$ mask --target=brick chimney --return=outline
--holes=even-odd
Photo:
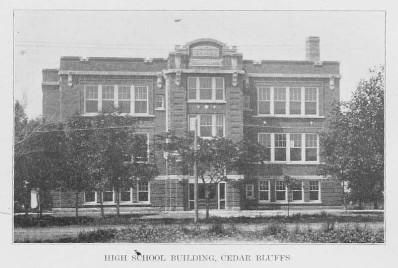
[[[312,61],[315,63],[319,63],[320,61],[320,47],[319,49],[320,38],[315,36],[311,36],[306,38],[306,60],[308,61]]]

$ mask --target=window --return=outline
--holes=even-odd
[[[130,86],[119,86],[118,89],[118,102],[119,112],[122,113],[131,113],[131,90]]]
[[[258,114],[270,114],[270,96],[271,88],[261,87],[259,88],[258,89]]]
[[[102,87],[102,111],[105,112],[109,112],[113,111],[115,107],[114,102],[114,86],[110,86],[104,85]]]
[[[104,202],[114,202],[114,194],[113,190],[109,189],[105,189],[102,194],[103,203]]]
[[[284,181],[276,181],[275,188],[276,201],[285,201],[286,199],[286,188],[283,182]]]
[[[112,112],[116,108],[120,113],[131,114],[137,114],[141,115],[148,114],[148,87],[144,86],[116,85],[86,85],[84,88],[85,91],[84,96],[84,114],[96,114],[100,111],[107,112]]]
[[[217,188],[215,184],[207,184],[208,198],[210,199],[214,199],[216,198]],[[199,184],[198,185],[198,199],[204,200],[206,196],[205,193],[205,187],[206,185],[202,183],[201,183]]]
[[[299,163],[303,164],[307,162],[319,162],[319,149],[318,134],[314,133],[309,133],[305,134],[301,133],[258,133],[258,143],[266,148],[267,155],[265,161],[278,162]]]
[[[275,134],[275,161],[286,161],[286,134]]]
[[[138,184],[138,202],[149,202],[149,182],[145,181],[140,181]]]
[[[246,184],[246,198],[251,199],[255,198],[254,197],[254,185],[252,184]]]
[[[290,88],[290,104],[289,102],[290,110],[290,114],[295,114],[300,115],[301,113],[301,88]]]
[[[302,135],[300,134],[290,134],[290,161],[301,161],[302,159],[301,154],[302,156]]]
[[[188,77],[187,85],[188,91],[188,100],[193,101],[225,101],[225,92],[224,77]]]
[[[310,181],[310,185],[309,194],[310,192],[309,200],[312,201],[319,201],[319,189],[320,189],[319,185],[319,181]]]
[[[137,149],[132,157],[132,158],[134,162],[147,162],[148,160],[148,150],[149,152],[148,143],[148,134],[146,133],[136,133],[135,136],[133,148]]]
[[[123,187],[125,188],[120,189],[120,202],[131,202],[132,198],[131,200],[131,188],[127,187]]]
[[[261,86],[257,88],[257,107],[258,115],[293,116],[318,116],[318,88],[314,87],[271,87]]]
[[[318,143],[317,134],[305,134],[305,139],[306,137],[305,144],[305,160],[308,161],[317,161],[318,157],[317,158],[318,152]]]
[[[155,109],[159,110],[163,110],[165,109],[164,102],[164,96],[162,95],[156,95],[155,104]]]
[[[270,201],[270,197],[269,199],[270,193],[269,181],[259,181],[259,200],[262,201]]]
[[[89,190],[84,192],[84,202],[87,203],[95,203],[96,201],[96,192],[91,190]]]
[[[317,113],[317,88],[305,88],[305,114],[308,115],[316,115]]]
[[[271,134],[263,133],[259,133],[259,144],[265,147],[266,152],[267,156],[266,154],[267,159],[264,160],[270,161],[271,159]]]
[[[303,199],[303,195],[302,182],[300,182],[298,183],[293,185],[292,190],[292,200],[295,201],[302,201]]]
[[[274,88],[274,114],[286,114],[286,88]]]
[[[198,120],[198,125],[199,127],[198,132],[198,136],[208,138],[217,136],[218,137],[224,137],[225,135],[225,116],[222,114],[204,114],[200,115],[189,115],[189,131],[193,131],[195,128],[195,120]]]
[[[144,114],[148,113],[148,100],[147,87],[138,86],[140,87],[134,87],[135,95],[135,104],[134,102],[135,108],[135,113],[138,114]]]
[[[98,86],[87,85],[89,86],[85,86],[85,112],[88,113],[97,113],[99,109],[98,106]]]

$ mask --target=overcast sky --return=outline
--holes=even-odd
[[[229,46],[236,45],[245,59],[260,60],[305,60],[305,37],[310,36],[320,36],[321,60],[340,61],[342,78],[341,89],[341,100],[348,100],[360,79],[368,76],[368,69],[376,65],[384,65],[384,55],[385,27],[384,12],[344,11],[335,12],[255,11],[200,11],[195,12],[157,11],[147,12],[139,11],[110,11],[106,12],[90,11],[16,11],[14,18],[15,85],[14,90],[16,99],[23,100],[29,117],[34,117],[42,114],[41,72],[42,68],[59,68],[60,56],[108,56],[158,58],[167,58],[169,52],[173,50],[175,45],[182,45],[197,38],[213,38],[225,43]],[[179,23],[174,21],[180,19]]]

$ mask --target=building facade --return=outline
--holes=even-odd
[[[166,59],[145,60],[140,58],[61,57],[59,69],[43,69],[43,116],[48,120],[63,121],[77,112],[85,116],[91,116],[116,105],[121,113],[139,118],[139,123],[136,132],[145,136],[148,145],[153,144],[155,135],[170,131],[181,134],[194,128],[194,122],[198,121],[198,136],[205,137],[221,136],[236,141],[248,137],[266,147],[268,152],[268,164],[262,165],[253,164],[253,175],[229,175],[232,182],[221,182],[210,191],[211,208],[232,210],[249,209],[278,209],[287,205],[288,200],[291,206],[298,208],[324,208],[342,206],[342,191],[340,181],[317,174],[322,160],[320,156],[319,133],[324,129],[327,117],[331,110],[333,101],[339,100],[340,75],[338,62],[320,60],[319,37],[309,37],[306,41],[306,59],[302,61],[259,61],[245,60],[235,47],[230,47],[219,41],[211,39],[199,39],[175,48]],[[122,210],[189,210],[193,208],[193,177],[179,175],[177,171],[169,168],[162,152],[154,152],[160,175],[149,182],[140,182],[119,192]],[[80,194],[80,206],[84,208],[97,209],[101,200],[110,209],[116,206],[116,194],[111,188],[101,194],[88,191]],[[66,209],[75,207],[74,193],[64,189],[53,189],[52,194],[54,209]],[[289,193],[282,181],[285,175],[298,179],[302,185],[297,186]],[[199,185],[199,207],[204,208],[204,194],[203,185]]]

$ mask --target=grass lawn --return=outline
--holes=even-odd
[[[201,220],[196,225],[189,219],[164,218],[160,219],[141,219],[137,216],[125,215],[119,217],[111,216],[104,218],[95,218],[81,217],[77,219],[72,217],[55,218],[48,215],[42,219],[18,217],[14,218],[14,242],[55,243],[384,243],[384,224],[383,213],[354,215],[350,214],[340,215],[332,215],[324,213],[310,215],[298,214],[289,217],[283,216],[261,217],[231,217],[227,218],[211,217],[209,221]]]

